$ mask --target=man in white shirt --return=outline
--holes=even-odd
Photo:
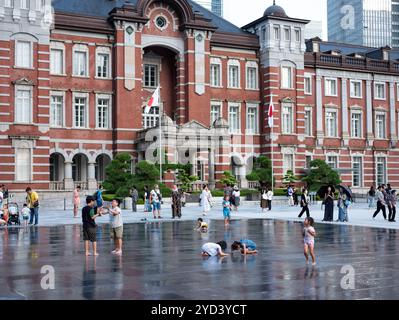
[[[111,204],[112,206],[109,210],[110,217],[111,233],[111,238],[113,238],[115,243],[115,250],[112,251],[112,254],[119,255],[123,254],[122,253],[122,245],[123,231],[123,227],[122,212],[119,206],[120,204],[120,200],[118,199],[114,199]]]

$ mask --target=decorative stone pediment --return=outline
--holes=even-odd
[[[294,100],[293,99],[289,97],[284,97],[286,98],[281,99],[281,103],[294,103]]]
[[[195,120],[194,120],[182,125],[181,128],[184,129],[192,129],[196,130],[203,129],[209,130],[209,128]]]
[[[34,86],[36,84],[31,80],[28,79],[24,77],[22,78],[21,78],[12,82],[13,84],[18,85]]]

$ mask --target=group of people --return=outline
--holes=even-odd
[[[396,214],[397,198],[397,194],[396,190],[392,190],[391,186],[390,184],[384,185],[385,184],[378,186],[377,191],[374,192],[373,188],[370,189],[369,194],[369,205],[371,209],[370,203],[371,205],[371,198],[375,198],[377,201],[377,208],[373,215],[373,219],[381,212],[382,212],[384,219],[387,220],[386,208],[388,208],[388,222],[396,222]],[[374,197],[371,197],[370,194],[374,194]]]
[[[348,209],[352,202],[352,200],[342,187],[339,190],[337,206],[338,208],[338,218],[335,222],[349,222]],[[330,222],[334,221],[334,213],[335,195],[332,187],[329,186],[324,196],[323,202],[324,208],[324,217],[323,221]]]

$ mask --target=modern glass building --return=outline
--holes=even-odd
[[[223,0],[193,0],[202,6],[213,12],[215,14],[219,16],[223,17]]]
[[[342,42],[373,47],[381,47],[386,46],[395,47],[399,47],[399,0],[328,0],[328,33],[329,41]]]

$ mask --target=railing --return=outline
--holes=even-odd
[[[53,191],[64,191],[65,189],[64,181],[51,181],[50,184],[50,190]]]
[[[248,184],[248,188],[251,189],[258,189],[260,186],[259,182],[257,182],[249,181]]]
[[[87,181],[74,181],[74,188],[76,189],[77,186],[80,186],[81,188],[81,190],[88,190],[88,185]]]

